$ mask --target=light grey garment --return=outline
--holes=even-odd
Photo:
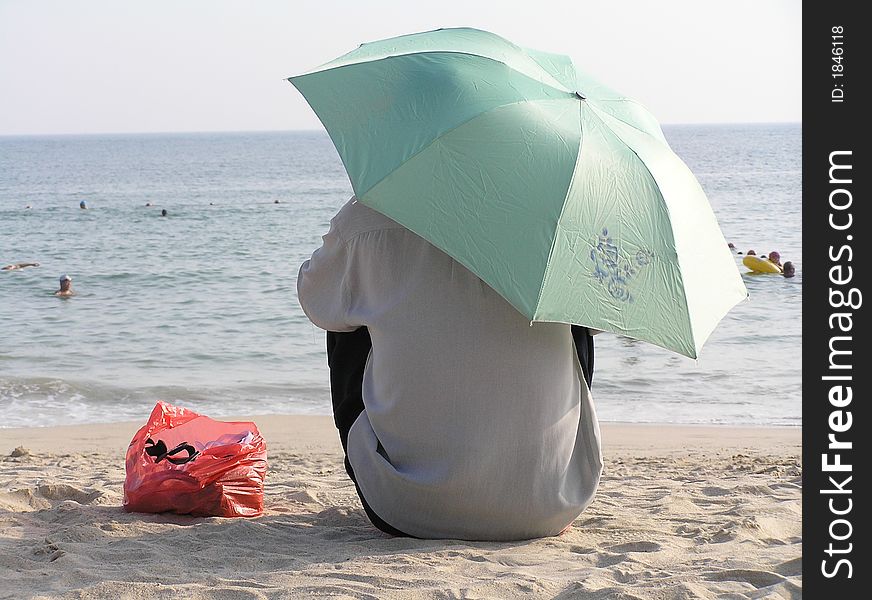
[[[364,497],[378,516],[399,530],[417,537],[480,540],[512,540],[555,535],[572,522],[593,499],[602,468],[599,426],[567,324],[531,323],[469,270],[423,239],[352,198],[332,220],[322,246],[300,268],[297,293],[304,312],[317,327],[343,333],[367,325],[373,342],[362,382],[365,409],[349,432],[348,455]]]

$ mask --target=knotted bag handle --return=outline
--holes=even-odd
[[[186,442],[182,442],[173,449],[168,451],[164,441],[159,440],[155,443],[151,438],[147,438],[145,452],[149,455],[155,457],[155,464],[164,459],[175,465],[181,465],[193,461],[200,453],[191,445]],[[174,457],[174,455],[184,451],[188,452],[188,457]]]

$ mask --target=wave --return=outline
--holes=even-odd
[[[157,386],[123,387],[102,383],[54,378],[22,378],[0,377],[0,406],[3,416],[0,428],[56,426],[89,423],[106,423],[144,420],[150,413],[157,400],[163,400],[218,418],[257,414],[330,414],[329,396],[323,389],[277,385],[248,385],[218,388],[175,386]]]

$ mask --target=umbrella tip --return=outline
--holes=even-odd
[[[581,100],[586,100],[586,97],[580,92],[576,91],[575,94],[575,96]]]

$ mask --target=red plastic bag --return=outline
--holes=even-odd
[[[128,511],[156,513],[169,512],[198,516],[245,517],[259,516],[263,511],[263,483],[267,468],[266,443],[253,422],[219,422],[186,409],[158,401],[147,423],[136,433],[127,450],[123,507]]]

